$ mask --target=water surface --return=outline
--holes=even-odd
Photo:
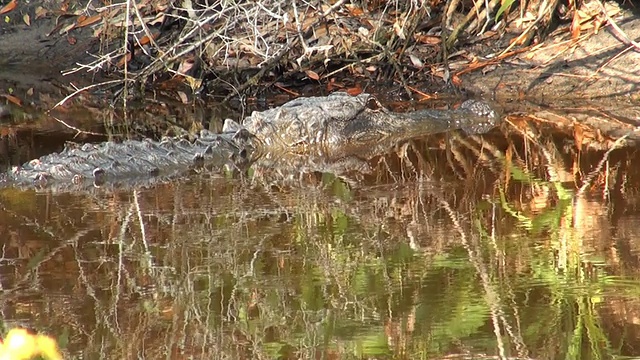
[[[179,359],[474,359],[497,358],[540,359],[588,359],[625,358],[640,354],[640,292],[638,250],[638,163],[630,150],[615,150],[601,169],[596,168],[605,153],[571,150],[570,138],[561,134],[543,134],[533,143],[502,130],[483,136],[459,133],[413,140],[369,161],[372,171],[364,175],[353,171],[312,171],[284,164],[256,164],[246,173],[191,173],[178,180],[146,187],[94,189],[77,193],[11,189],[0,189],[0,236],[3,242],[0,263],[0,308],[5,329],[20,325],[58,338],[67,358],[100,359],[156,358]]]

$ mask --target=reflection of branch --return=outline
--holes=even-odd
[[[605,153],[600,161],[594,169],[588,174],[579,190],[576,195],[576,197],[582,196],[587,189],[591,184],[603,167],[608,161],[610,154],[616,149],[621,146],[626,139],[635,132],[640,131],[640,126],[635,128],[616,140],[613,144]]]
[[[76,243],[78,239],[79,239],[88,233],[92,229],[80,230],[72,237],[65,241],[62,241],[58,246],[54,248],[35,262],[30,264],[26,273],[19,279],[14,282],[14,286],[9,289],[2,289],[2,295],[0,296],[0,300],[4,300],[5,296],[18,290],[23,289],[22,284],[27,283],[32,286],[35,282],[32,277],[39,267],[47,261],[52,259],[56,254],[71,244]],[[36,256],[40,256],[39,252]],[[29,260],[35,259],[33,258]]]
[[[140,195],[137,189],[133,193],[133,197],[135,208],[139,223],[140,227],[141,237],[143,245],[145,252],[145,259],[147,263],[147,268],[152,270],[153,266],[153,256],[150,251],[147,239],[146,232],[142,211],[140,207],[139,199]]]
[[[468,252],[469,260],[472,264],[480,277],[485,293],[487,302],[491,309],[492,319],[494,327],[494,331],[500,354],[500,358],[506,358],[504,346],[501,335],[500,328],[500,322],[520,353],[520,357],[526,357],[526,348],[520,336],[515,336],[512,327],[507,320],[502,309],[500,307],[500,297],[491,284],[490,278],[482,260],[480,247],[477,243],[476,238],[472,237],[473,244],[469,243],[467,235],[461,225],[458,217],[446,200],[440,198],[440,203],[448,214],[452,222],[454,227],[458,232],[463,246]]]

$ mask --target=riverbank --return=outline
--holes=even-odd
[[[579,29],[560,23],[540,45],[509,47],[529,29],[531,21],[512,16],[501,30],[487,30],[478,38],[462,37],[448,55],[446,64],[437,59],[443,47],[438,31],[437,13],[423,14],[424,9],[405,9],[404,14],[423,15],[427,22],[413,19],[414,28],[394,24],[394,32],[384,45],[379,40],[364,42],[366,33],[381,35],[384,27],[372,20],[376,14],[387,20],[398,18],[398,14],[376,7],[361,9],[339,3],[334,7],[306,10],[306,21],[279,19],[284,24],[304,24],[299,30],[285,26],[273,38],[274,43],[259,58],[259,45],[249,48],[236,40],[227,43],[228,49],[209,54],[210,48],[198,50],[202,56],[195,58],[186,51],[183,56],[172,56],[173,66],[162,71],[157,70],[158,49],[185,42],[188,26],[176,20],[177,9],[142,8],[141,13],[163,15],[157,19],[144,18],[146,26],[133,22],[130,28],[142,27],[140,31],[130,34],[127,46],[114,35],[122,31],[122,8],[62,8],[54,1],[45,9],[39,5],[19,5],[5,14],[7,20],[0,25],[0,92],[4,97],[2,113],[25,113],[31,107],[49,111],[64,100],[62,107],[105,107],[122,99],[122,86],[117,84],[123,76],[132,79],[126,93],[130,96],[144,88],[149,95],[137,94],[143,103],[160,95],[186,103],[201,101],[212,103],[238,98],[262,101],[299,95],[322,94],[337,90],[383,94],[382,101],[405,101],[408,93],[414,98],[469,94],[498,101],[516,125],[523,120],[536,126],[553,126],[566,133],[573,133],[583,146],[608,149],[619,137],[627,136],[626,144],[637,143],[640,138],[633,130],[639,117],[637,87],[640,82],[640,56],[632,40],[640,37],[640,21],[631,9],[624,9],[610,1],[600,14],[595,7]],[[233,9],[222,9],[226,18],[208,8],[187,14],[198,19],[208,15],[211,21],[197,30],[213,32],[224,27],[213,20],[227,18]],[[397,46],[404,36],[406,46],[396,55],[382,51]],[[237,23],[237,35],[249,30]],[[127,58],[119,52],[127,47],[131,49]],[[344,22],[361,14],[356,23]],[[264,23],[263,30],[278,25]]]

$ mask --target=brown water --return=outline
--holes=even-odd
[[[483,137],[460,134],[418,140],[371,160],[373,174],[297,171],[282,164],[280,171],[258,164],[245,176],[204,173],[153,187],[116,190],[103,189],[82,193],[57,193],[0,189],[0,236],[3,245],[0,263],[0,307],[4,329],[21,326],[57,337],[68,359],[165,359],[472,359],[501,358],[538,359],[606,359],[631,357],[640,354],[639,190],[638,161],[629,150],[616,150],[580,193],[579,188],[605,154],[572,151],[569,136],[551,133],[530,141],[496,132]]]

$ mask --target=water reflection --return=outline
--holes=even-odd
[[[59,194],[11,189],[0,190],[0,232],[3,242],[0,270],[0,303],[5,327],[23,326],[55,335],[70,358],[319,358],[424,358],[475,359],[482,358],[589,359],[631,356],[638,352],[640,324],[636,208],[638,190],[637,165],[627,152],[619,151],[611,155],[607,169],[598,172],[583,196],[576,190],[604,153],[568,154],[560,150],[567,139],[541,138],[534,144],[499,131],[482,137],[459,134],[414,140],[368,160],[368,171],[318,171],[327,167],[302,167],[294,161],[295,171],[269,161],[258,163],[244,176],[201,173],[179,182],[158,184],[145,188]]]

